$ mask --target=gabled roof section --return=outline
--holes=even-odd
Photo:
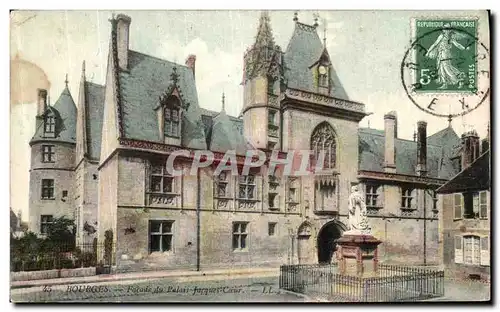
[[[91,159],[100,159],[101,140],[104,112],[104,105],[105,87],[101,85],[89,82],[85,82],[85,87],[87,106],[87,113],[86,120],[88,153]]]
[[[159,100],[168,90],[170,86],[170,79],[174,66],[177,70],[178,80],[177,84],[183,100],[189,107],[184,112],[182,121],[183,127],[181,142],[184,147],[200,149],[206,149],[204,128],[198,103],[197,93],[193,71],[188,67],[157,58],[134,51],[129,50],[128,57],[129,70],[125,72],[121,71],[119,75],[120,83],[120,94],[121,98],[123,134],[125,138],[149,141],[161,142],[157,114],[155,110],[159,105]]]
[[[457,175],[441,187],[437,189],[437,192],[441,194],[458,193],[471,191],[490,190],[490,150],[488,150],[484,153],[469,166],[463,170]]]
[[[316,93],[318,92],[315,86],[314,76],[311,67],[319,61],[322,55],[327,53],[326,48],[319,37],[315,26],[312,26],[298,22],[295,22],[295,28],[284,55],[285,79],[289,88],[293,88]],[[330,92],[330,96],[341,99],[348,100],[348,97],[338,77],[335,69],[330,64],[330,82],[333,86]]]
[[[359,170],[380,172],[384,172],[384,161],[385,139],[384,131],[368,128],[359,128],[359,157],[358,162],[359,166]],[[451,149],[444,143],[440,144],[441,140],[434,138],[432,145],[428,140],[427,149],[427,176],[432,178],[449,179],[458,172],[458,168],[455,168],[450,158]],[[396,156],[396,173],[407,175],[417,175],[416,171],[417,159],[417,142],[403,139],[396,138],[395,142]],[[449,138],[446,135],[443,140]]]
[[[42,118],[51,115],[55,117],[55,137],[46,137],[44,131],[44,121],[37,122],[37,129],[30,143],[41,140],[66,142],[67,143],[76,143],[76,127],[77,109],[67,84],[56,102],[53,106],[48,106]]]
[[[247,150],[249,149],[247,142],[237,124],[228,116],[223,109],[218,115],[213,118],[213,122],[211,134],[211,138],[209,148],[212,151],[221,152],[225,152],[229,150],[235,150],[237,155],[245,155]]]

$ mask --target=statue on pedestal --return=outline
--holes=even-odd
[[[367,212],[366,206],[363,195],[359,190],[359,185],[355,185],[351,187],[351,193],[349,197],[349,205],[348,218],[349,230],[343,233],[346,235],[371,235],[371,228],[368,223]]]

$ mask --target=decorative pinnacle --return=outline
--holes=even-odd
[[[82,65],[82,76],[85,77],[85,67],[86,63],[85,65],[85,60],[83,60]]]
[[[65,80],[65,84],[67,88],[68,85],[68,74],[66,73]]]
[[[294,14],[294,16],[293,21],[298,22],[298,14],[297,10]]]
[[[222,111],[225,111],[225,94],[223,91],[222,96]]]
[[[318,27],[319,26],[318,21],[318,14],[316,14],[318,13],[314,14],[314,22],[313,26],[315,27]]]
[[[323,39],[324,47],[326,47],[326,21],[324,18],[323,23],[323,27],[324,37]]]
[[[452,120],[452,116],[451,113],[448,117],[449,126],[451,127]]]
[[[178,80],[177,68],[174,65],[173,70],[170,76],[171,76],[171,81],[175,84],[177,84]]]

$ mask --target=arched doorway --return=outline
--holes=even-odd
[[[335,240],[341,237],[343,232],[346,228],[343,224],[337,221],[330,221],[323,226],[319,231],[317,239],[318,261],[320,264],[327,263],[331,263],[332,257],[336,249],[336,245]]]

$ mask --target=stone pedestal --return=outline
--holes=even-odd
[[[382,242],[371,235],[365,235],[361,234],[357,235],[353,235],[347,234],[336,240],[337,246],[337,257],[339,265],[339,273],[348,275],[363,276],[368,276],[376,273],[378,269],[378,245]]]

